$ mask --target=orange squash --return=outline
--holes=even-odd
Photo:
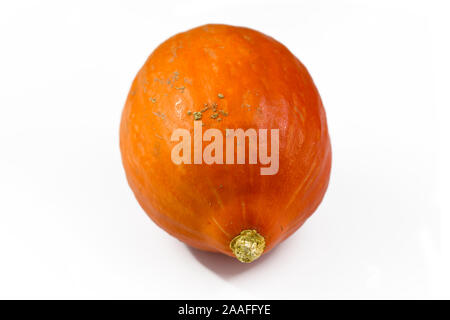
[[[122,159],[128,182],[142,208],[156,224],[178,239],[195,248],[222,253],[237,258],[243,262],[251,262],[270,250],[298,229],[320,204],[328,185],[331,163],[331,150],[325,114],[319,94],[306,68],[287,48],[272,38],[254,30],[226,25],[205,25],[176,35],[164,42],[152,53],[134,79],[122,115],[120,130],[120,144]],[[218,129],[227,140],[228,129],[256,130],[260,132],[278,130],[278,167],[275,173],[262,174],[263,163],[250,162],[250,137],[243,141],[248,145],[243,162],[226,163],[224,152],[222,162],[207,163],[201,157],[194,164],[195,142],[202,141],[200,156],[209,143],[203,134],[210,128]],[[178,144],[173,133],[179,129],[189,132],[192,139],[178,155],[185,156],[185,162],[173,161],[174,148]],[[199,128],[199,122],[203,133],[194,135],[194,127]],[[272,152],[273,140],[265,146]],[[232,137],[232,143],[239,143],[238,137]]]

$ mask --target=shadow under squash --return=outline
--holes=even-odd
[[[251,269],[253,269],[261,265],[268,259],[269,259],[275,250],[272,250],[251,263],[243,263],[234,258],[228,256],[220,253],[215,253],[211,252],[203,251],[187,246],[191,254],[203,265],[224,279],[228,279],[232,277],[243,273]]]

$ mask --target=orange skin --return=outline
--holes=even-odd
[[[325,114],[319,94],[306,68],[287,48],[272,38],[252,29],[223,25],[206,25],[176,35],[161,44],[150,56],[134,80],[123,111],[120,130],[120,145],[123,163],[129,184],[141,206],[154,222],[173,236],[195,248],[234,256],[229,246],[231,240],[243,230],[255,228],[266,240],[265,254],[298,229],[320,204],[328,185],[331,165],[331,150]],[[171,151],[178,142],[171,142],[172,132],[178,128],[188,129],[193,137],[194,119],[187,111],[199,111],[214,102],[229,114],[220,121],[210,118],[211,110],[203,114],[203,132],[209,128],[219,128],[225,136],[225,129],[250,128],[279,129],[279,172],[274,175],[260,175],[261,164],[248,164],[248,154],[245,164],[174,164],[171,160]],[[223,99],[218,98],[219,93],[224,95]],[[210,142],[202,142],[204,148]]]

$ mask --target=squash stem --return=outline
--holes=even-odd
[[[256,230],[243,230],[239,235],[232,239],[230,243],[230,247],[232,251],[238,260],[244,263],[249,263],[259,258],[262,254],[265,248],[265,240],[263,236],[259,234]]]

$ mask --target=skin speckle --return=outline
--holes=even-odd
[[[185,87],[183,86],[179,87],[175,87],[175,89],[180,90],[183,94],[184,92]]]
[[[184,80],[185,83],[190,85],[191,83],[192,85],[192,80],[188,78],[185,77]]]
[[[195,112],[193,113],[194,117],[194,120],[198,120],[202,119],[202,113],[200,112]]]
[[[156,116],[162,118],[160,119],[165,119],[165,115],[158,112],[151,112]]]

